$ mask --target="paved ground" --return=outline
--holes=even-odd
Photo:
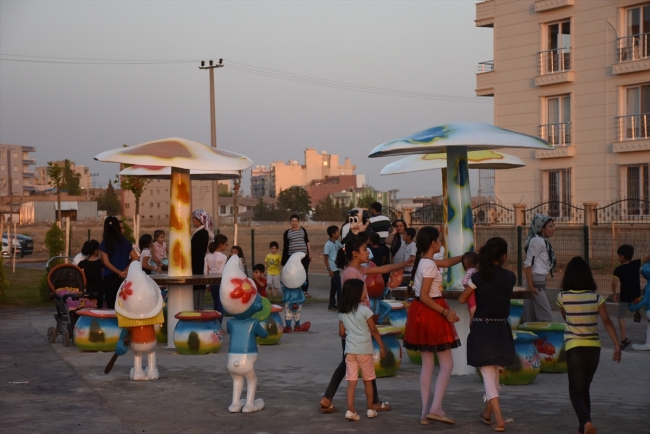
[[[327,415],[317,412],[318,402],[341,355],[335,314],[327,312],[324,303],[304,306],[303,317],[312,321],[312,333],[285,335],[279,346],[261,347],[256,367],[259,384],[257,396],[265,399],[266,407],[262,412],[248,415],[227,413],[231,395],[231,380],[226,370],[228,335],[219,353],[205,356],[180,356],[160,344],[157,354],[161,378],[153,382],[132,382],[128,380],[132,353],[120,358],[109,376],[102,373],[111,353],[81,353],[75,348],[45,342],[46,329],[53,324],[53,309],[6,309],[0,311],[0,432],[78,433],[232,433],[292,433],[347,432],[400,433],[405,432],[486,433],[491,431],[477,418],[482,406],[483,387],[477,376],[453,377],[445,401],[445,410],[458,421],[455,428],[439,424],[420,426],[419,366],[411,364],[405,354],[397,377],[378,379],[380,397],[394,405],[392,410],[371,421],[364,417],[357,423],[345,421],[343,412]],[[604,340],[603,356],[592,388],[592,417],[600,433],[647,433],[650,407],[650,352],[625,351],[620,365],[611,361],[611,344]],[[578,425],[568,398],[566,374],[540,374],[534,384],[527,386],[503,386],[502,393],[504,415],[514,419],[506,431],[516,433],[573,433]],[[643,340],[647,323],[630,323],[630,336],[636,342]],[[345,409],[345,387],[344,383],[334,401],[341,410]],[[363,395],[361,387],[357,391],[357,410],[363,409]],[[325,296],[324,291],[314,290],[316,296]]]

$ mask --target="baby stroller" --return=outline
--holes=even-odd
[[[82,270],[70,260],[70,263],[56,265],[50,269],[50,262],[57,259],[67,258],[65,257],[53,257],[47,264],[46,268],[48,272],[47,278],[51,296],[55,303],[57,313],[54,315],[56,322],[56,327],[49,327],[47,334],[49,342],[54,343],[58,335],[62,335],[64,346],[68,347],[73,337],[74,326],[78,319],[76,312],[77,309],[86,308],[93,308],[97,307],[96,301],[90,298],[99,299],[99,293],[89,293],[85,292],[86,284],[85,276]]]

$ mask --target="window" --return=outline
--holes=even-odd
[[[6,170],[6,166],[4,165],[0,165],[0,171],[4,171]]]
[[[231,206],[229,208],[229,213],[230,215],[234,214],[234,208],[235,207]]]
[[[621,167],[622,171],[622,175],[621,196],[625,199],[630,199],[626,202],[628,215],[650,215],[650,206],[647,201],[650,201],[650,177],[649,168],[650,164],[645,163],[641,164],[627,165]]]
[[[13,159],[18,158],[18,156],[17,152],[13,152],[12,155],[12,157],[15,158]]]
[[[546,51],[540,52],[540,74],[542,75],[566,71],[571,68],[571,24],[569,20],[548,24],[546,25]]]
[[[18,172],[18,166],[16,165],[13,166],[13,171],[16,172]]]
[[[219,208],[219,214],[225,215],[226,213],[226,206],[224,205],[220,205]]]
[[[126,210],[127,209],[130,208],[130,204],[128,203],[127,202],[124,206]]]
[[[540,136],[555,146],[566,146],[572,144],[571,129],[571,95],[561,95],[557,96],[546,97],[544,104],[545,114],[545,123],[540,126]]]
[[[650,57],[649,41],[650,33],[650,4],[646,4],[626,9],[625,14],[625,36],[618,39],[619,58],[619,62],[631,61],[643,59]]]
[[[548,211],[549,216],[555,218],[570,217],[571,207],[566,205],[572,205],[572,169],[568,168],[566,169],[556,169],[543,171],[543,202],[549,202]]]
[[[157,205],[157,208],[160,208],[160,203],[158,201]]]
[[[638,85],[630,86],[624,89],[624,97],[625,101],[624,106],[625,111],[623,116],[618,117],[619,137],[619,141],[630,140],[648,139],[650,136],[650,82]]]

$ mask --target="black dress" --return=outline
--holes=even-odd
[[[192,274],[197,274],[202,275],[204,271],[204,259],[207,252],[208,246],[210,240],[208,231],[205,229],[201,229],[194,234],[191,239],[192,270]],[[194,291],[203,290],[207,289],[205,285],[194,285],[193,288]]]
[[[510,300],[516,280],[514,273],[495,265],[492,278],[489,282],[484,282],[480,275],[480,271],[474,274],[471,279],[476,286],[475,294],[476,298],[476,310],[467,341],[467,364],[476,367],[495,365],[500,366],[510,366],[514,361],[515,352],[511,329],[507,319],[510,313]]]
[[[101,260],[96,260],[92,261],[85,259],[80,262],[78,266],[83,270],[86,278],[86,292],[91,293],[101,294],[102,276],[101,276],[103,265]],[[98,303],[98,307],[101,308],[99,297],[97,299]]]

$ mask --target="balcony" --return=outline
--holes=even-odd
[[[490,61],[480,62],[478,68],[476,89],[475,91],[477,96],[494,96],[494,85],[495,81],[494,62],[493,60]]]
[[[475,22],[477,27],[485,27],[492,28],[494,27],[495,7],[495,1],[491,0],[480,0],[476,5],[476,17]]]
[[[36,159],[30,158],[24,158],[23,156],[22,163],[24,165],[35,165],[36,163]]]
[[[32,172],[22,172],[23,178],[35,178],[35,174]]]
[[[650,70],[650,33],[645,33],[619,38],[617,40],[618,63],[612,67],[613,74],[620,74]]]
[[[571,126],[571,122],[568,123],[561,123],[540,125],[540,137],[546,140],[555,147],[563,147],[572,145]]]
[[[539,74],[535,79],[536,86],[541,86],[560,83],[573,82],[573,71],[571,71],[571,47],[565,47],[563,48],[544,51],[538,53],[539,69]]]
[[[616,118],[618,127],[618,142],[613,143],[613,152],[619,153],[623,152],[650,151],[650,113],[644,113],[642,114],[622,116]]]
[[[535,12],[541,12],[574,5],[574,0],[535,0]]]

